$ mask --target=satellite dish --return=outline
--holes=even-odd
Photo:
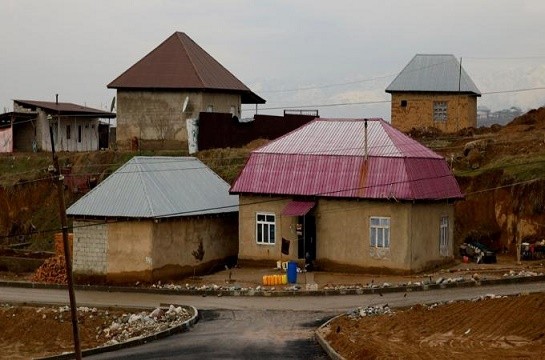
[[[186,97],[183,104],[182,108],[182,112],[186,112],[187,107],[188,107],[189,102],[189,98],[187,95]]]
[[[110,112],[114,112],[113,111],[115,107],[115,99],[116,101],[115,95],[112,99],[112,100],[110,108]]]

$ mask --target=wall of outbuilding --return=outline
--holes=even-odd
[[[391,110],[391,124],[399,130],[406,132],[414,128],[434,127],[448,133],[455,132],[461,129],[469,127],[477,127],[477,96],[465,94],[405,92],[396,93],[392,93]],[[448,103],[447,121],[433,121],[433,105],[434,101],[444,101]],[[402,101],[406,102],[405,106],[402,105]]]
[[[148,142],[149,147],[176,149],[185,149],[187,145],[187,138],[186,119],[196,119],[201,111],[207,111],[208,105],[213,105],[213,112],[220,112],[229,113],[233,105],[237,111],[240,107],[241,99],[239,94],[218,92],[207,92],[174,90],[170,91],[160,90],[153,91],[147,90],[133,90],[117,89],[117,144],[120,149],[127,149],[134,147],[133,138]],[[182,110],[186,97],[189,101],[185,111]]]
[[[208,270],[222,262],[231,261],[236,257],[238,249],[238,215],[234,213],[224,215],[180,218],[157,221],[149,220],[113,221],[109,223],[79,220],[74,220],[74,264],[73,268],[76,278],[84,280],[91,279],[113,283],[143,282],[151,282],[176,278]],[[198,259],[199,245],[202,244],[202,259]]]

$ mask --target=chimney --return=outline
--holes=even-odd
[[[56,103],[57,107],[59,103],[58,100],[58,94],[56,94]]]

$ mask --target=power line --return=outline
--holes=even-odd
[[[347,102],[338,103],[322,104],[293,105],[285,106],[278,106],[270,107],[258,108],[258,111],[271,110],[293,109],[308,108],[336,107],[339,106],[367,105],[379,104],[384,103],[391,103],[392,100],[368,100],[370,101]],[[545,90],[545,87],[534,87],[532,88],[526,88],[506,90],[491,91],[485,92],[481,92],[481,95],[492,95],[508,93],[512,93],[532,91]],[[255,111],[255,108],[246,108],[241,110],[241,112]],[[412,102],[423,101],[429,101],[422,99],[411,99]]]
[[[463,194],[465,196],[512,187],[545,179],[545,178],[541,177],[531,179],[506,185],[497,186],[474,191]],[[68,227],[72,230],[78,228],[103,225],[107,224],[125,222],[134,220],[131,218],[127,218],[121,219],[117,218],[114,220],[104,220],[103,222],[84,224]],[[256,201],[237,205],[240,207],[273,202],[288,200],[292,199],[293,195],[283,195],[279,194],[277,198]],[[4,236],[0,236],[0,239],[6,239],[24,236],[30,236],[49,233],[58,232],[58,228],[54,229],[50,229],[10,235]],[[386,186],[391,184],[390,183],[377,185],[360,187],[348,189],[337,190],[329,192],[318,193],[311,195],[307,195],[310,197],[317,197],[340,192],[343,192],[369,188],[376,186]],[[213,207],[210,208],[174,213],[161,216],[163,218],[181,216],[197,212],[208,211],[226,208],[224,207]],[[404,181],[406,182],[420,181],[424,179],[418,179],[416,180]],[[434,177],[432,178],[442,178],[449,175]],[[339,211],[345,211],[344,207],[343,209],[339,209]],[[395,182],[399,184],[404,182]]]

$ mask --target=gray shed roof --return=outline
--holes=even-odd
[[[68,208],[67,214],[71,216],[149,218],[163,218],[225,213],[238,211],[238,196],[229,195],[229,185],[198,159],[191,157],[149,157],[135,156],[74,204]]]
[[[454,56],[449,54],[417,54],[413,58],[398,75],[386,89],[387,93],[396,92],[453,92],[472,93],[478,96],[482,95],[462,66],[460,75],[460,64]]]

